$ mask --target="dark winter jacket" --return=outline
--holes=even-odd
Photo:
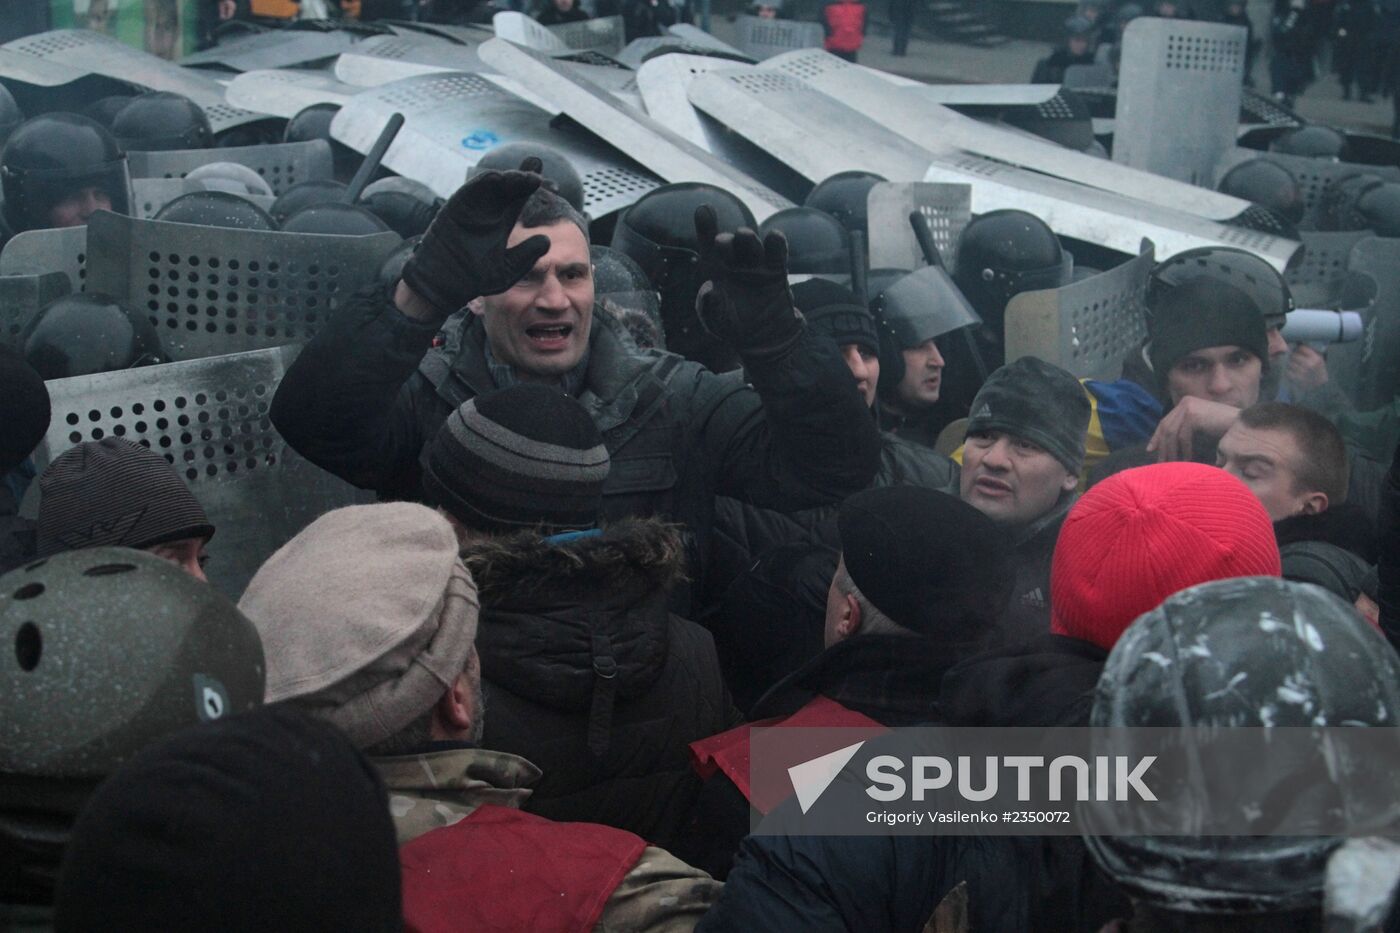
[[[1091,50],[1081,55],[1072,55],[1066,46],[1056,48],[1051,54],[1037,63],[1032,74],[1031,83],[1059,84],[1063,82],[1067,68],[1076,65],[1091,65],[1095,63],[1094,52]]]
[[[595,309],[584,388],[578,400],[593,416],[613,460],[602,498],[604,519],[654,515],[684,524],[691,543],[689,576],[699,577],[716,495],[729,495],[775,509],[792,510],[831,503],[867,486],[879,463],[879,435],[833,342],[806,334],[784,358],[750,363],[748,386],[738,373],[719,376],[670,353],[638,350],[610,314]],[[421,497],[419,455],[450,412],[460,404],[495,387],[484,354],[484,329],[467,310],[450,319],[436,348],[437,327],[406,319],[378,291],[361,293],[305,347],[280,384],[272,405],[271,420],[292,447],[321,467],[386,498],[416,500]]]
[[[1400,651],[1400,447],[1398,445],[1382,491],[1381,500],[1378,545],[1378,602],[1381,627],[1392,645]]]
[[[1071,491],[1062,495],[1058,503],[1047,513],[1023,528],[1008,530],[1008,542],[1013,549],[1012,561],[1016,572],[1011,601],[998,627],[996,642],[1007,645],[1022,643],[1048,633],[1050,628],[1050,578],[1053,553],[1060,529],[1069,510],[1078,497]]]
[[[1049,634],[1022,644],[995,649],[973,657],[951,668],[943,677],[939,704],[946,723],[957,726],[1042,728],[1087,725],[1095,688],[1108,652],[1089,642],[1058,635]]]
[[[966,897],[967,927],[980,933],[1056,933],[1093,929],[1114,916],[1125,916],[1128,904],[1095,869],[1079,837],[917,836],[806,836],[792,826],[797,817],[797,801],[793,798],[769,814],[759,832],[744,838],[720,899],[696,928],[703,933],[722,931],[778,933],[845,933],[852,931],[920,933],[943,899]],[[891,752],[907,753],[907,744],[893,746]],[[836,795],[830,790],[821,798],[824,802]]]
[[[567,11],[561,11],[552,3],[548,3],[535,17],[536,21],[543,25],[549,26],[582,21],[590,19],[589,14],[577,5]]]
[[[1375,563],[1377,555],[1376,530],[1372,514],[1348,501],[1331,507],[1320,513],[1295,515],[1274,523],[1276,539],[1280,547],[1303,541],[1323,541],[1351,552],[1369,563]]]
[[[7,483],[0,481],[0,575],[35,559],[35,526],[33,521],[19,516],[17,502]]]
[[[666,35],[666,28],[678,22],[677,12],[668,0],[624,0],[623,10],[625,37],[628,42],[645,37]]]
[[[477,639],[487,710],[483,747],[525,757],[544,772],[523,808],[555,820],[600,822],[630,831],[663,847],[670,847],[689,820],[700,783],[690,766],[688,743],[725,730],[740,720],[724,688],[712,639],[702,627],[667,612],[668,591],[683,572],[681,537],[675,527],[650,519],[618,521],[599,535],[555,544],[529,532],[467,547],[463,556],[478,586],[482,605]]]

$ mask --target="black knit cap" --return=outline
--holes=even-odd
[[[1053,456],[1071,473],[1079,473],[1085,454],[1085,438],[1091,415],[1090,403],[1079,380],[1067,371],[1035,357],[1023,357],[1001,367],[990,375],[974,399],[966,430],[967,435],[987,431],[999,431],[1016,436],[1040,446]]]
[[[43,557],[69,550],[100,546],[123,546],[139,549],[188,538],[210,539],[215,530],[194,494],[164,458],[143,446],[115,436],[77,444],[52,461],[38,479],[41,495],[37,525],[37,555]]]
[[[1254,354],[1268,368],[1268,342],[1265,317],[1275,312],[1270,309],[1261,309],[1245,291],[1227,282],[1208,276],[1199,276],[1171,289],[1162,291],[1152,310],[1152,332],[1150,336],[1149,355],[1155,372],[1163,381],[1174,364],[1194,351],[1210,347],[1237,346]]]
[[[79,817],[66,853],[57,893],[55,928],[60,931],[111,931],[196,930],[217,933],[252,930],[387,933],[402,929],[397,845],[385,787],[373,767],[345,736],[332,727],[282,704],[183,730],[148,748],[106,781]]]
[[[853,344],[869,349],[871,353],[878,353],[879,344],[878,335],[873,317],[849,289],[825,279],[812,278],[792,286],[791,290],[795,307],[804,315],[809,331],[830,336],[838,346]]]
[[[610,467],[609,454],[588,412],[575,400],[546,385],[525,383],[492,392],[464,403],[449,416],[423,454],[423,488],[428,503],[443,508],[468,528],[499,533],[538,527],[545,534],[593,527],[598,521],[603,485]]]
[[[9,472],[28,457],[43,439],[49,425],[51,414],[50,399],[43,379],[18,353],[7,347],[0,346],[0,477]]]
[[[847,499],[838,512],[838,527],[844,563],[852,582],[871,603],[894,622],[920,635],[951,641],[969,641],[984,635],[1004,609],[1010,597],[1009,552],[994,521],[952,495],[917,486],[890,486],[866,490]]]

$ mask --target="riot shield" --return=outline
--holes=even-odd
[[[1301,236],[1304,249],[1300,261],[1284,274],[1294,296],[1297,307],[1327,307],[1346,276],[1351,251],[1360,241],[1373,235],[1368,231],[1328,232],[1304,231]]]
[[[660,36],[638,38],[632,41],[617,54],[617,60],[627,67],[637,71],[648,60],[663,54],[677,54],[714,57],[732,62],[736,61],[747,64],[753,63],[753,59],[736,50],[732,53],[722,52],[708,45],[696,45],[674,37]]]
[[[89,224],[87,279],[89,290],[111,295],[149,313],[169,355],[176,360],[196,359],[304,341],[314,335],[356,290],[375,281],[382,261],[402,240],[396,233],[351,237],[228,229],[136,219],[104,212],[94,215]]]
[[[234,599],[266,558],[318,515],[333,508],[369,501],[370,496],[307,462],[279,437],[267,414],[277,386],[300,348],[291,346],[47,382],[53,414],[48,435],[34,456],[40,470],[65,450],[81,442],[115,435],[143,445],[164,456],[184,479],[217,529],[209,549],[213,557],[207,569],[210,581]]]
[[[243,72],[266,69],[287,68],[334,57],[352,46],[356,37],[348,32],[338,30],[325,32],[283,29],[245,35],[220,43],[212,48],[183,57],[179,64],[188,67],[209,66]]]
[[[917,92],[915,96],[926,101],[952,107],[1035,107],[1048,103],[1060,93],[1060,86],[1051,84],[999,85],[968,84],[964,85],[925,85],[910,81],[901,81],[906,86],[914,87]],[[881,74],[871,69],[863,69],[868,73]]]
[[[493,34],[491,27],[482,25],[466,25],[442,24],[426,22],[386,21],[380,20],[375,24],[384,26],[397,35],[410,36],[426,35],[444,39],[458,44],[475,45],[492,38]]]
[[[1250,208],[1250,202],[1090,156],[1023,133],[983,123],[928,101],[916,90],[892,88],[863,69],[821,50],[809,50],[773,59],[761,66],[798,77],[818,90],[938,156],[961,151],[991,158],[1177,211],[1183,211],[1220,221],[1233,220]]]
[[[189,98],[204,110],[215,133],[263,119],[264,115],[232,107],[225,101],[222,86],[213,78],[192,69],[186,69],[157,57],[130,47],[111,37],[87,30],[58,30],[24,37],[6,44],[4,48],[88,73],[101,75],[148,89],[177,93]]]
[[[823,27],[819,23],[793,20],[766,19],[749,15],[740,15],[736,20],[737,43],[742,53],[760,61],[778,55],[800,49],[822,47],[825,38]]]
[[[1349,262],[1350,271],[1370,277],[1375,286],[1374,312],[1368,324],[1363,344],[1369,352],[1364,352],[1355,400],[1358,409],[1363,411],[1388,405],[1394,401],[1400,381],[1400,239],[1373,237],[1362,239],[1353,247]]]
[[[1143,240],[1139,255],[1115,268],[1059,288],[1020,293],[1012,298],[1005,311],[1006,362],[1033,355],[1063,368],[1078,377],[1110,380],[1119,377],[1123,358],[1143,342],[1147,332],[1143,300],[1154,259],[1153,243]]]
[[[333,161],[330,146],[325,140],[318,139],[301,142],[193,150],[177,150],[146,152],[135,151],[127,154],[132,178],[182,178],[198,167],[217,162],[233,162],[255,170],[265,179],[276,194],[280,194],[295,183],[310,180],[324,180],[333,178]]]
[[[456,44],[443,40],[420,36],[375,36],[360,42],[337,59],[334,70],[338,80],[353,86],[372,87],[415,75],[446,71],[477,73],[485,69],[476,52],[477,46]]]
[[[740,50],[716,38],[711,34],[693,25],[685,23],[679,23],[666,28],[668,35],[673,36],[691,45],[707,47],[715,52],[731,55],[744,55]]]
[[[23,232],[11,238],[0,253],[0,276],[33,275],[54,272],[63,273],[69,281],[73,291],[86,291],[87,226],[46,229]]]
[[[0,275],[0,344],[16,350],[22,350],[19,338],[24,327],[38,312],[52,301],[70,293],[72,289],[68,276],[62,273],[52,272],[33,275]]]
[[[544,97],[578,123],[667,181],[692,181],[713,184],[730,191],[747,204],[758,222],[793,204],[641,112],[622,104],[605,90],[567,70],[567,66],[539,53],[499,39],[483,44],[480,55],[489,64]]]
[[[332,135],[353,149],[366,153],[394,112],[403,113],[405,124],[385,155],[384,164],[401,175],[425,183],[443,198],[450,197],[465,179],[470,168],[489,150],[501,144],[535,141],[560,149],[584,179],[586,209],[595,219],[627,206],[660,183],[604,146],[570,126],[551,127],[550,115],[480,76],[461,73],[419,76],[367,91],[355,97],[334,117]]]
[[[910,224],[910,214],[917,211],[926,219],[945,268],[952,269],[956,261],[956,245],[959,237],[971,218],[971,185],[914,183],[879,183],[872,187],[867,198],[869,268],[914,270],[927,263]]]
[[[1196,21],[1145,17],[1130,22],[1124,33],[1115,118],[1113,161],[1164,176],[1213,188],[1216,168],[1222,155],[1234,145],[1238,129],[1247,34],[1242,27]]]
[[[709,152],[721,155],[724,133],[710,131],[688,99],[688,87],[697,75],[735,67],[733,62],[718,58],[677,54],[663,56],[643,63],[637,71],[637,83],[647,113],[660,124]]]
[[[0,47],[0,78],[40,87],[53,88],[74,82],[92,74],[89,69],[47,60],[12,50],[6,47]]]
[[[496,37],[530,48],[548,53],[562,53],[584,51],[597,51],[609,56],[621,51],[625,43],[622,16],[611,16],[549,26],[544,26],[522,13],[511,11],[495,13],[493,21]]]
[[[152,219],[166,204],[187,193],[211,190],[198,182],[189,182],[182,178],[140,178],[132,180],[133,198],[133,216],[142,219]],[[269,212],[276,198],[249,194],[239,194],[238,196]]]
[[[275,70],[248,71],[234,78],[225,89],[226,98],[231,105],[288,119],[310,106],[327,103],[342,107],[360,88],[341,82],[322,72]]]

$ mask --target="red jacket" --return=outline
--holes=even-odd
[[[859,2],[836,2],[825,5],[823,15],[827,31],[824,47],[827,51],[852,53],[859,51],[862,45],[865,28],[866,6]]]

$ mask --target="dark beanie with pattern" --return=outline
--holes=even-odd
[[[384,784],[369,761],[337,729],[283,704],[179,731],[145,750],[104,783],[79,817],[66,853],[57,891],[56,931],[201,931],[215,933],[258,930],[312,933],[394,933],[402,929],[400,879],[395,833]]]
[[[793,285],[791,289],[795,307],[804,314],[809,332],[830,336],[838,346],[854,344],[867,348],[873,353],[878,353],[879,343],[875,322],[868,309],[862,305],[851,290],[825,279],[814,278]]]
[[[80,443],[55,458],[38,478],[41,495],[37,525],[37,553],[40,558],[65,551],[100,546],[121,546],[139,549],[188,538],[210,539],[215,530],[192,491],[164,458],[141,445],[116,437]]]
[[[1022,357],[999,368],[990,375],[974,399],[966,430],[967,435],[987,431],[1000,431],[1034,443],[1052,455],[1071,473],[1079,473],[1085,456],[1085,438],[1091,415],[1091,406],[1081,382],[1066,370],[1035,357]]]
[[[554,387],[525,382],[466,401],[450,414],[422,455],[423,487],[427,503],[442,508],[468,528],[493,533],[507,533],[536,527],[546,534],[591,528],[598,522],[603,486],[610,468],[610,455],[592,419],[583,406]]]

